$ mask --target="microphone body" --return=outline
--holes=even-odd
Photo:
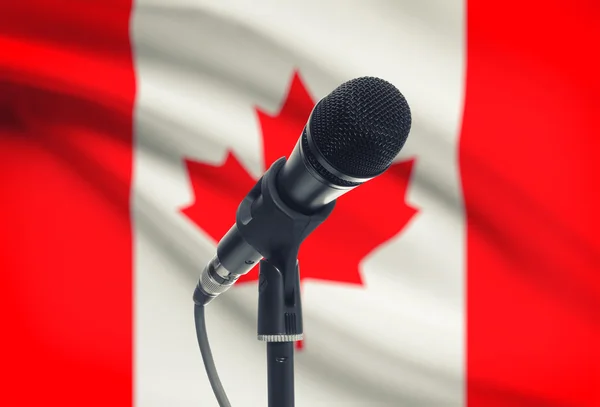
[[[296,210],[286,203],[280,192],[280,175],[287,164],[283,157],[274,163],[255,185],[241,203],[236,214],[236,222],[218,243],[216,254],[202,271],[194,295],[194,302],[199,305],[204,305],[228,289],[244,274],[248,273],[262,258],[270,260],[270,268],[286,275],[297,268],[297,254],[301,243],[333,210],[335,202],[331,201],[310,214]],[[292,303],[299,303],[298,293],[295,292],[295,282],[284,278],[282,282],[286,297]]]
[[[349,177],[332,168],[323,157],[312,139],[310,130],[311,118],[286,163],[279,174],[278,181],[278,188],[283,200],[289,205],[300,212],[307,214],[313,213],[370,178],[361,178]],[[335,177],[345,181],[336,183],[323,176],[323,168],[331,174],[331,178]]]
[[[272,241],[264,245],[253,239],[247,230],[255,228],[252,233],[269,232],[272,213],[278,212],[296,220],[301,219],[314,224],[306,233],[310,233],[330,213],[337,198],[387,170],[406,141],[411,125],[410,109],[402,94],[392,85],[380,79],[367,77],[352,80],[343,84],[316,104],[300,137],[287,161],[283,158],[274,164],[257,183],[238,208],[236,222],[218,243],[216,254],[202,271],[194,297],[195,303],[204,305],[228,289],[243,275],[250,271],[263,257],[268,259],[270,249],[282,244]],[[260,218],[263,228],[257,230],[255,224]],[[300,241],[307,236],[300,232],[296,237],[302,236]],[[263,236],[262,240],[269,240],[269,236]]]

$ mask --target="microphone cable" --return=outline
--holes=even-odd
[[[203,361],[212,389],[220,407],[231,407],[231,405],[219,378],[214,361],[209,343],[206,327],[205,307],[194,303],[194,314],[196,333],[199,346]]]

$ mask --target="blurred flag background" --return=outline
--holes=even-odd
[[[600,7],[592,1],[376,0],[301,1],[115,0],[4,0],[0,6],[0,356],[0,406],[216,406],[195,340],[191,295],[200,271],[214,252],[215,243],[233,223],[236,205],[273,161],[290,153],[315,102],[343,82],[358,76],[379,76],[399,87],[412,108],[413,126],[408,142],[389,172],[341,198],[332,217],[307,240],[300,254],[306,341],[298,345],[296,360],[296,406],[507,406],[600,407],[600,218],[599,175]],[[265,346],[256,340],[256,269],[207,308],[209,334],[221,378],[234,406],[266,406]]]

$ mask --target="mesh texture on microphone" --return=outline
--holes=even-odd
[[[346,175],[359,178],[367,178],[379,175],[389,167],[405,143],[411,127],[411,113],[407,101],[396,87],[384,80],[373,77],[361,77],[342,84],[317,104],[311,116],[310,129],[311,137],[323,157],[333,168]],[[357,183],[342,180],[329,173],[326,169],[319,165],[316,169],[322,176],[339,185],[346,186],[357,185]]]

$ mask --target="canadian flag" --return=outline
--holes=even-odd
[[[271,163],[291,151],[315,102],[349,79],[374,75],[397,85],[412,107],[413,127],[405,147],[388,172],[340,198],[332,216],[307,239],[300,253],[305,341],[296,353],[296,402],[299,407],[340,406],[600,407],[600,165],[599,7],[590,1],[382,0],[225,1],[193,0],[5,0],[0,7],[0,346],[0,406],[216,406],[196,343],[191,296],[200,271],[215,251],[215,244],[233,223],[237,204]],[[217,367],[233,406],[266,406],[265,346],[256,340],[257,276],[255,269],[207,307],[208,327]]]

